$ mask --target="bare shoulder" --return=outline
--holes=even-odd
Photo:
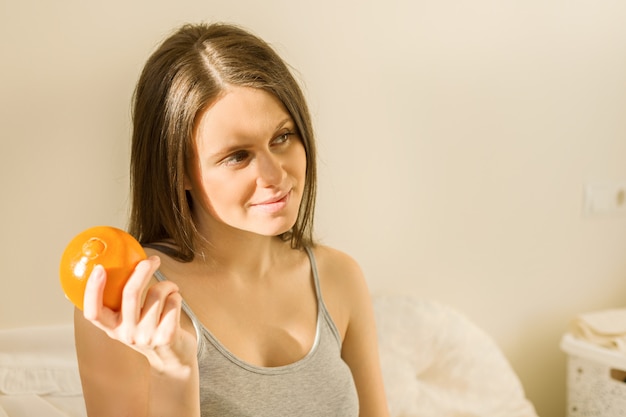
[[[136,387],[147,386],[149,375],[149,366],[145,358],[137,352],[117,341],[110,338],[101,330],[85,319],[80,311],[76,310],[74,318],[75,336],[75,344],[85,403],[90,416],[119,415],[145,415],[147,403],[143,393],[137,391]],[[113,397],[117,401],[110,401]]]
[[[79,365],[82,371],[89,372],[97,368],[100,372],[104,370],[110,370],[112,364],[124,364],[121,369],[129,369],[129,364],[133,364],[135,372],[140,369],[148,370],[148,364],[144,356],[118,341],[111,338],[103,331],[84,318],[81,310],[75,309],[74,322],[75,341]]]
[[[350,256],[338,250],[323,246],[317,246],[314,253],[318,259],[318,269],[323,298],[331,316],[336,325],[342,339],[342,357],[351,369],[359,397],[361,416],[389,416],[378,355],[375,320],[370,293],[363,273],[358,263]]]
[[[371,302],[366,280],[360,265],[353,257],[346,253],[328,246],[318,245],[314,250],[323,299],[343,339],[353,318],[358,316],[363,308],[367,308]]]
[[[360,266],[355,259],[346,253],[331,247],[322,245],[317,245],[314,250],[318,269],[321,279],[329,279],[336,283],[345,285],[356,284],[363,279],[363,273]]]

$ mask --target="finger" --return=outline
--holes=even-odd
[[[149,288],[146,294],[145,299],[141,313],[141,317],[136,328],[135,343],[144,346],[149,346],[153,344],[153,338],[160,324],[161,316],[167,300],[169,296],[178,292],[178,286],[170,281],[165,281],[154,285]]]
[[[143,295],[154,273],[158,268],[160,264],[160,259],[155,256],[142,261],[138,263],[130,278],[124,286],[122,298],[122,307],[121,309],[123,321],[129,323],[137,323],[140,317],[140,312],[143,302]]]
[[[170,294],[165,301],[161,315],[159,325],[153,339],[153,345],[158,346],[171,345],[177,332],[180,328],[180,323],[182,304],[182,297],[178,291],[177,292]]]
[[[103,295],[106,282],[106,273],[102,265],[95,265],[90,275],[87,280],[83,297],[83,315],[89,320],[93,320],[98,317],[103,305]]]
[[[103,296],[106,283],[106,269],[100,264],[94,266],[91,273],[86,282],[84,295],[83,298],[83,315],[89,320],[97,320],[101,318],[104,307],[103,304]]]
[[[101,265],[95,265],[86,283],[83,304],[83,314],[85,318],[97,327],[104,331],[111,337],[117,322],[117,314],[113,311],[103,305],[103,299],[104,289],[106,285],[106,269]]]

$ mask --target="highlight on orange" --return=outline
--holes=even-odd
[[[121,307],[123,288],[138,263],[147,257],[145,252],[137,240],[125,231],[111,226],[97,226],[85,230],[74,237],[65,248],[60,261],[60,280],[62,288],[67,298],[78,308],[82,311],[85,288],[87,281],[95,265],[101,264],[105,269],[107,277],[103,298],[103,303],[106,307],[119,311]]]

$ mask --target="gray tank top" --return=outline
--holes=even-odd
[[[183,300],[183,309],[192,321],[197,334],[201,408],[201,417],[263,417],[267,416],[346,417],[356,417],[359,413],[358,397],[350,369],[341,357],[341,340],[336,327],[323,302],[313,250],[307,249],[317,296],[318,311],[316,335],[312,348],[305,357],[289,365],[274,367],[261,367],[250,364],[238,358],[226,349],[199,321],[187,304]],[[161,281],[167,278],[158,270],[154,277]]]

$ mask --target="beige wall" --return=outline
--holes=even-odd
[[[513,364],[541,415],[548,417],[565,415],[564,356],[557,346],[568,322],[576,313],[626,304],[626,215],[584,216],[582,191],[587,183],[626,182],[626,3],[618,1],[367,1],[222,1],[189,0],[161,1],[0,0],[0,182],[2,193],[0,224],[0,328],[70,321],[72,308],[63,298],[55,271],[64,244],[79,230],[97,224],[124,226],[127,207],[127,176],[130,96],[141,65],[159,39],[175,26],[185,21],[222,20],[241,23],[268,39],[301,74],[316,123],[321,157],[318,232],[321,239],[352,254],[361,262],[374,293],[406,293],[445,302],[464,312],[496,338]]]

